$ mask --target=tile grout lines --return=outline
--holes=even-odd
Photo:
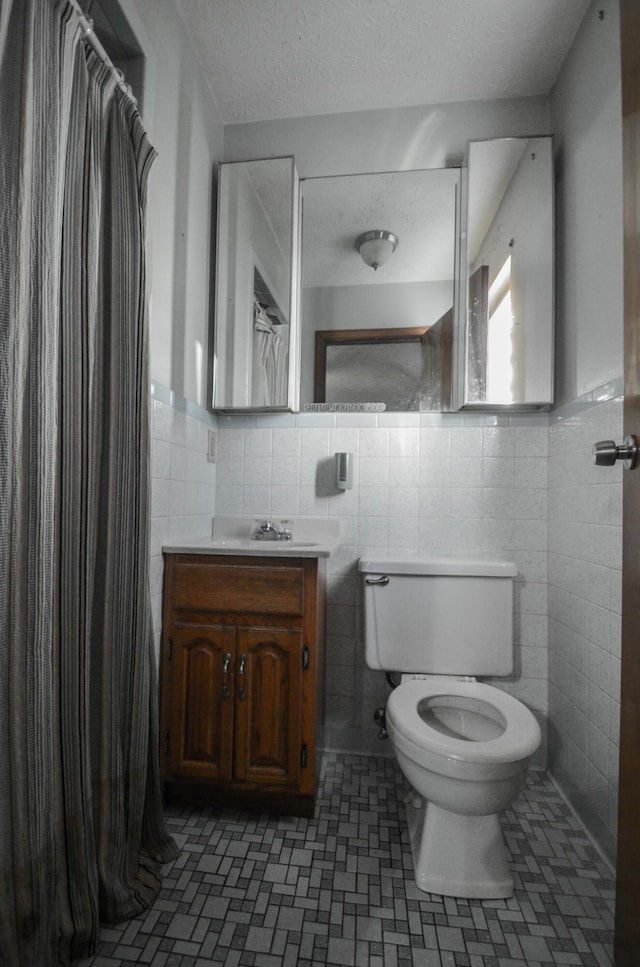
[[[393,760],[325,752],[315,820],[206,808],[168,808],[167,823],[183,853],[165,872],[163,890],[151,909],[133,921],[102,929],[98,953],[77,967],[126,967],[137,964],[155,967],[485,967],[554,967],[560,965],[611,967],[614,885],[611,873],[572,812],[544,773],[531,772],[524,790],[502,820],[516,878],[516,893],[507,901],[467,901],[424,894],[415,887],[402,801],[405,790]]]

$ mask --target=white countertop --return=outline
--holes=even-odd
[[[339,547],[339,521],[327,518],[288,518],[288,525],[292,533],[292,540],[250,540],[249,536],[254,518],[215,517],[213,521],[212,536],[175,545],[163,546],[163,553],[173,553],[215,555],[241,555],[257,557],[329,558]],[[282,518],[276,517],[272,521],[278,526]]]

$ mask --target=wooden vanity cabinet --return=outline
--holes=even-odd
[[[316,559],[166,553],[165,558],[163,635],[161,661],[161,770],[168,802],[207,802],[312,817],[316,782],[316,732],[321,704],[322,670],[323,562]]]

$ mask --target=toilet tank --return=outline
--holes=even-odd
[[[364,631],[365,661],[370,668],[407,673],[482,676],[505,676],[513,671],[513,579],[518,571],[513,563],[500,560],[443,558],[361,559],[358,566],[362,574],[364,594]]]

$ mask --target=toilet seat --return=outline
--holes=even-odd
[[[418,750],[461,763],[486,764],[514,763],[531,756],[540,745],[541,735],[538,723],[531,711],[518,700],[497,688],[475,681],[434,677],[405,681],[392,691],[387,704],[387,721],[407,743],[416,747],[419,759],[420,755]],[[504,719],[504,731],[494,739],[476,741],[458,738],[444,734],[431,726],[421,717],[418,708],[420,702],[440,696],[456,696],[488,705]]]

